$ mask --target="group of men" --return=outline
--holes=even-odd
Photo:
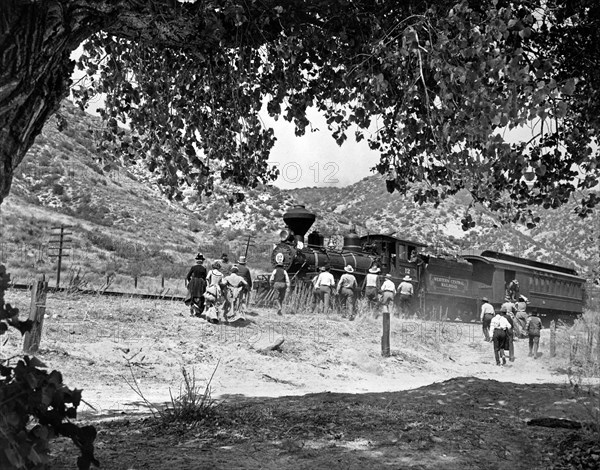
[[[509,351],[509,361],[514,362],[514,341],[518,338],[529,338],[529,357],[537,359],[541,331],[543,327],[541,320],[535,312],[527,312],[528,299],[524,295],[519,295],[516,301],[509,295],[507,295],[499,310],[495,310],[487,297],[483,297],[480,318],[482,322],[484,341],[493,342],[496,365],[501,366],[506,364],[505,351]]]
[[[212,323],[218,323],[222,321],[230,323],[245,318],[248,299],[252,286],[252,278],[250,270],[246,265],[246,257],[241,255],[236,264],[231,264],[227,254],[223,254],[221,258],[211,263],[209,269],[204,265],[206,260],[202,253],[198,253],[195,258],[195,265],[191,267],[185,279],[188,293],[184,302],[190,307],[190,312],[192,316],[203,318]]]
[[[333,308],[334,298],[338,298],[342,318],[347,318],[352,321],[356,315],[356,302],[359,294],[364,291],[370,309],[376,311],[380,305],[386,313],[395,313],[398,317],[400,312],[394,312],[394,303],[398,295],[400,302],[400,310],[407,314],[414,292],[410,276],[405,276],[401,283],[396,287],[390,274],[386,274],[382,281],[380,274],[380,268],[376,266],[371,267],[363,282],[360,286],[354,274],[354,268],[350,265],[345,266],[343,275],[336,282],[329,265],[320,267],[318,274],[312,278],[312,310],[327,313]],[[290,279],[283,266],[283,255],[276,261],[277,265],[270,277],[270,284],[275,293],[275,299],[277,303],[277,314],[282,315],[285,295],[290,286]]]
[[[207,266],[203,253],[198,253],[195,258],[195,265],[191,267],[185,279],[188,292],[185,302],[190,308],[190,315],[203,318],[215,324],[221,321],[231,322],[244,319],[250,292],[252,288],[252,277],[244,256],[239,257],[237,264],[230,264],[227,253]],[[397,287],[393,281],[391,273],[381,277],[379,267],[372,266],[361,285],[357,282],[352,265],[347,265],[341,277],[336,281],[328,266],[321,267],[318,274],[312,279],[312,311],[320,310],[325,313],[332,309],[334,296],[338,298],[342,317],[354,320],[356,313],[356,302],[360,293],[364,292],[370,310],[377,312],[380,306],[384,312],[397,315],[408,313],[414,292],[410,276],[405,276]],[[269,278],[270,287],[274,291],[278,314],[283,315],[285,296],[291,285],[289,275],[283,266],[284,254],[278,254],[275,259],[276,265]],[[400,309],[399,313],[393,310],[397,298]]]

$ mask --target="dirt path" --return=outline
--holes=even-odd
[[[497,368],[491,345],[483,341],[480,325],[393,320],[392,325],[392,357],[382,358],[380,352],[381,320],[360,316],[353,323],[335,316],[289,315],[279,317],[269,310],[254,310],[243,326],[212,325],[188,316],[184,304],[132,299],[77,297],[59,294],[49,296],[39,357],[51,368],[61,370],[68,386],[84,389],[82,398],[94,408],[82,407],[79,418],[94,422],[100,430],[96,451],[105,468],[190,468],[451,468],[549,468],[553,451],[569,433],[526,426],[526,419],[537,415],[577,419],[589,416],[589,408],[569,385],[563,343],[558,344],[559,357],[528,358],[526,340],[515,343],[516,362]],[[218,417],[195,426],[162,428],[150,420],[143,421],[149,410],[132,387],[134,379],[145,399],[159,406],[181,392],[182,367],[195,376],[199,391],[203,391],[212,372],[211,393],[220,401]],[[55,468],[72,468],[72,444],[61,442],[56,449]],[[6,300],[27,310],[28,300],[26,294],[10,291]],[[257,349],[281,336],[285,339],[281,351],[261,352]],[[20,339],[12,333],[1,353],[18,347]],[[491,449],[499,431],[504,439],[502,449]],[[548,352],[546,331],[539,350]]]

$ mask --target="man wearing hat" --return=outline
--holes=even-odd
[[[275,300],[276,300],[278,308],[277,312],[278,316],[283,314],[283,307],[286,293],[291,284],[287,271],[283,268],[284,256],[280,253],[278,253],[275,258],[276,266],[270,277],[270,284],[276,294]]]
[[[348,315],[350,320],[354,320],[354,312],[355,294],[357,287],[357,282],[355,277],[352,273],[355,271],[351,265],[347,265],[344,269],[345,273],[341,276],[337,286],[337,292],[339,296],[342,309],[342,316],[344,319]]]
[[[489,302],[489,300],[486,296],[481,299],[482,303],[481,312],[480,318],[482,322],[482,327],[485,341],[489,342],[491,341],[490,332],[490,327],[491,321],[495,314],[494,308]]]
[[[185,279],[188,293],[184,301],[190,308],[190,312],[192,316],[200,316],[204,310],[204,299],[203,295],[206,288],[207,269],[204,267],[203,263],[205,259],[202,253],[197,253],[195,260],[196,264],[191,267]]]
[[[240,303],[240,307],[244,312],[247,308],[248,301],[252,288],[252,280],[251,273],[249,269],[246,264],[246,256],[240,256],[238,262],[238,274],[245,279],[247,285],[244,289],[241,294]]]
[[[363,283],[364,292],[367,299],[369,308],[372,309],[377,305],[380,282],[379,274],[380,270],[375,264],[368,271],[368,272]]]
[[[384,311],[392,315],[394,300],[397,292],[396,287],[392,279],[392,275],[388,273],[385,276],[385,280],[381,286],[381,292],[382,296],[381,300],[383,307]]]
[[[323,313],[329,312],[331,296],[334,292],[335,284],[335,280],[333,276],[330,272],[330,266],[324,266],[322,270],[318,276],[315,283],[315,287],[319,292],[320,300],[322,300],[323,306]]]
[[[414,293],[414,289],[409,275],[405,275],[398,287],[398,292],[400,300],[400,306],[401,312],[405,315],[409,314],[409,309],[412,299]]]

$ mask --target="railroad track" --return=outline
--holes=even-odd
[[[124,297],[159,300],[178,301],[182,301],[186,298],[178,295],[164,294],[135,293],[127,292],[121,292],[104,290],[84,289],[62,288],[48,288],[48,292],[67,292],[88,295],[103,295],[117,297]],[[31,290],[32,286],[31,284],[13,283],[9,284],[9,289],[22,290]]]

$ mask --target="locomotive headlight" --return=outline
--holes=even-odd
[[[289,235],[288,231],[286,230],[281,230],[279,235],[282,242],[285,242],[287,239]]]

